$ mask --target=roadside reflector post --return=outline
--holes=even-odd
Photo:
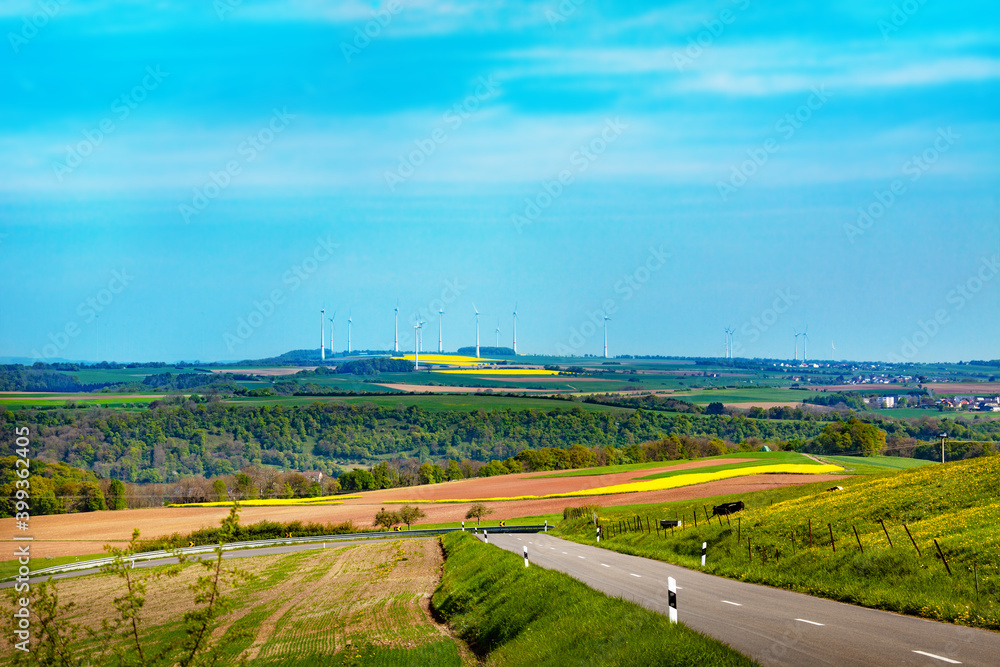
[[[676,584],[676,580],[672,577],[668,577],[668,607],[669,621],[675,625],[678,621],[677,615]]]
[[[487,530],[484,529],[484,540],[488,545],[488,534]]]
[[[596,542],[598,543],[600,542],[601,534],[601,529],[599,525],[596,529]]]
[[[548,529],[547,523],[547,519],[545,519],[544,524],[544,528],[543,532],[547,533],[547,527]]]
[[[528,549],[526,545],[523,548],[524,559],[524,563],[526,568],[529,566],[528,551]]]
[[[707,542],[703,542],[701,560],[701,566],[704,567],[706,563],[707,546]]]
[[[462,529],[463,533],[465,530],[465,525],[464,521],[461,522]]]

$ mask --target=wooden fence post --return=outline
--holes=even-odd
[[[861,550],[862,554],[864,551],[858,532],[856,529],[856,525],[855,527],[852,523],[852,528],[856,537],[857,542],[860,550]]]
[[[832,529],[832,524],[828,522],[828,525],[833,552],[836,553],[836,549],[835,544],[834,537]]]
[[[934,539],[934,543],[941,558],[944,564],[950,577],[952,574],[950,568],[946,559],[936,539]]]
[[[919,556],[922,556],[921,552],[908,528],[904,522],[903,524],[904,530],[905,530]]]
[[[883,520],[881,519],[879,520],[883,528],[883,530],[886,536],[890,546],[890,548],[893,548],[893,544],[890,535],[889,535],[886,527]]]
[[[813,547],[813,535],[811,525],[811,517],[809,520],[809,539],[810,549],[814,548]]]
[[[738,544],[741,543],[741,519],[742,518],[738,517]]]

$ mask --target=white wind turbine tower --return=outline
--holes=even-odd
[[[419,370],[419,332],[423,323],[424,322],[419,322],[414,325],[415,335],[415,366],[414,370]]]
[[[794,333],[794,353],[793,360],[796,361],[798,360],[798,341],[800,333],[793,329]]]
[[[439,345],[438,350],[439,354],[443,353],[443,312],[444,314],[443,308],[439,308]]]
[[[321,311],[321,361],[325,361],[325,306]]]
[[[500,322],[498,318],[498,320],[496,330],[496,347],[499,348],[500,326]]]
[[[517,338],[516,327],[518,319],[517,312],[517,302],[515,308],[513,312],[513,351],[516,356],[517,354]]]
[[[604,358],[607,359],[608,357],[607,332],[607,323],[611,318],[607,316],[605,311],[604,318]]]
[[[479,325],[480,313],[473,303],[474,312],[475,310],[476,330],[476,359],[480,358],[480,342]]]
[[[347,353],[350,354],[352,346],[352,322],[353,322],[351,314],[349,310],[348,327],[348,338]]]
[[[726,328],[727,340],[727,358],[733,359],[734,354],[733,335],[735,332],[735,328]]]
[[[807,358],[808,328],[808,324],[803,333],[803,363],[807,362]]]
[[[397,303],[394,312],[394,352],[398,354],[399,350],[398,333],[398,298]]]

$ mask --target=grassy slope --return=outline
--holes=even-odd
[[[629,602],[606,596],[561,573],[536,567],[524,568],[520,556],[481,543],[467,533],[452,533],[442,539],[446,554],[445,574],[433,598],[434,607],[452,626],[454,630],[482,654],[488,654],[490,663],[501,665],[709,665],[755,664],[731,649],[681,625],[671,625],[666,617]]]
[[[996,491],[1000,470],[1000,458],[982,458],[845,480],[844,491],[828,493],[821,484],[688,502],[606,509],[600,515],[608,523],[637,516],[652,523],[664,518],[685,518],[685,529],[667,533],[627,532],[602,541],[600,547],[698,568],[702,541],[709,543],[707,572],[785,588],[881,609],[1000,630],[1000,499]],[[738,499],[745,500],[748,509],[728,522],[706,524],[703,507]],[[594,543],[592,526],[582,519],[560,525],[556,532],[581,543]],[[935,538],[948,559],[952,574],[947,572],[936,551]],[[922,554],[918,555],[902,526],[905,522]],[[701,515],[697,529],[691,520],[693,510]],[[878,521],[886,522],[892,547]],[[862,553],[852,530],[856,528],[864,549]],[[809,521],[812,520],[813,548],[809,539]],[[832,526],[836,553],[829,537]],[[974,574],[978,573],[978,601]]]

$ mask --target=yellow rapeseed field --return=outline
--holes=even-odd
[[[253,499],[238,501],[241,506],[301,506],[342,504],[342,500],[360,498],[360,496],[323,496],[319,497],[276,499]],[[235,501],[219,501],[215,502],[177,504],[167,505],[171,507],[227,507],[233,505]]]

